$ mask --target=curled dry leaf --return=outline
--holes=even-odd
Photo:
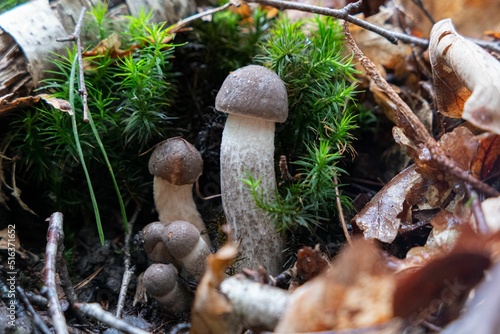
[[[498,317],[498,311],[500,308],[500,283],[500,263],[496,263],[490,272],[489,277],[480,284],[475,291],[474,296],[466,303],[465,311],[456,322],[454,322],[444,329],[442,334],[458,334],[481,333],[497,333],[500,326],[500,317]]]
[[[404,170],[395,177],[373,197],[371,201],[353,218],[353,222],[362,230],[365,238],[374,238],[387,243],[391,243],[397,235],[401,225],[408,225],[412,223],[412,210],[416,209],[425,210],[453,206],[460,195],[460,192],[452,193],[457,180],[445,171],[441,165],[431,164],[421,157],[425,153],[410,139],[399,128],[395,127],[393,133],[395,140],[406,148],[409,155],[417,163]],[[438,144],[448,157],[452,158],[461,169],[468,170],[477,155],[479,143],[470,131],[464,127],[460,127],[442,136]]]
[[[495,134],[488,133],[484,133],[476,137],[479,142],[478,152],[472,163],[471,170],[473,175],[482,180],[489,178],[500,176],[500,136]]]
[[[352,245],[345,249],[332,264],[332,268],[296,289],[291,296],[289,303],[274,333],[298,333],[345,329],[363,328],[382,325],[393,319],[392,308],[392,298],[395,285],[394,276],[387,270],[383,259],[377,248],[371,243],[364,240],[355,240]],[[392,332],[386,328],[385,333]]]
[[[214,254],[207,256],[207,269],[198,286],[192,311],[191,324],[191,328],[190,333],[195,334],[237,333],[240,325],[232,314],[233,309],[226,297],[219,292],[220,285],[224,279],[226,270],[234,261],[238,252],[237,244],[229,242],[220,249]]]
[[[41,100],[50,105],[56,109],[64,112],[68,112],[68,114],[73,115],[73,111],[70,106],[69,102],[63,99],[53,97],[47,94],[41,94],[34,96],[29,96],[17,98],[13,100],[9,100],[8,96],[0,98],[0,115],[5,112],[16,109],[19,109],[32,106],[40,102]]]
[[[421,181],[421,177],[417,172],[414,164],[397,175],[379,191],[363,209],[353,218],[353,222],[362,230],[366,239],[377,239],[383,242],[390,243],[396,238],[399,229],[402,223],[409,223],[408,216],[408,207],[404,205],[405,201],[413,187]]]
[[[394,296],[394,314],[407,320],[412,324],[416,324],[426,321],[432,320],[432,323],[442,327],[457,317],[462,309],[463,304],[471,289],[482,280],[485,271],[495,259],[498,250],[500,234],[486,235],[477,235],[468,224],[464,224],[454,247],[451,251],[445,252],[440,256],[433,259],[418,270],[398,276],[397,285]]]
[[[449,19],[436,22],[431,32],[430,45],[430,56],[439,111],[447,116],[457,118],[461,117],[482,129],[500,134],[500,62],[476,44],[459,35]]]

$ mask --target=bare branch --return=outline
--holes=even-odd
[[[112,314],[108,312],[103,310],[99,304],[95,303],[86,304],[84,303],[79,303],[74,306],[88,316],[92,317],[102,322],[107,325],[112,327],[122,332],[129,334],[150,334],[149,332],[133,326],[128,323],[127,322],[116,317]]]
[[[57,334],[67,334],[68,332],[66,322],[58,298],[55,279],[56,273],[57,254],[59,246],[62,244],[64,238],[63,225],[63,214],[59,212],[54,212],[49,219],[49,225],[47,237],[45,273],[44,282],[45,280],[45,293],[49,301],[49,308],[53,322],[54,329]]]
[[[419,38],[406,34],[390,31],[375,25],[351,15],[350,12],[353,8],[349,5],[341,9],[333,9],[305,4],[296,2],[276,0],[250,0],[249,3],[256,3],[270,6],[281,9],[287,9],[298,10],[338,18],[336,19],[341,19],[378,34],[394,44],[396,44],[400,41],[407,44],[413,44],[419,46],[427,47],[429,43],[429,40]]]

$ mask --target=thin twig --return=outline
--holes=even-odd
[[[50,330],[44,322],[43,320],[34,309],[29,300],[24,290],[18,285],[17,284],[16,289],[16,290],[21,300],[24,304],[26,308],[31,315],[32,316],[34,325],[36,326],[41,333],[46,334],[51,334]]]
[[[471,186],[467,184],[466,187],[469,199],[471,200],[471,209],[475,219],[477,231],[482,234],[487,234],[489,231],[489,227],[486,220],[478,195]]]
[[[45,272],[44,282],[45,280],[45,293],[49,301],[49,308],[51,315],[54,329],[57,334],[67,334],[68,332],[66,324],[58,298],[55,279],[56,274],[57,252],[58,248],[62,243],[64,238],[64,234],[62,226],[63,224],[63,214],[59,212],[54,212],[49,219],[49,225],[47,237]]]
[[[433,18],[431,14],[424,5],[422,1],[423,0],[412,0],[413,3],[422,11],[429,21],[430,23],[435,24],[436,22],[434,18]]]
[[[344,217],[343,210],[341,202],[338,180],[337,176],[335,174],[334,181],[334,186],[336,198],[336,202],[338,211],[338,214],[344,234],[348,243],[351,244],[352,240],[351,241],[351,237],[347,228],[347,225]]]
[[[476,189],[490,196],[500,196],[499,192],[487,184],[477,179],[462,169],[450,158],[446,155],[435,140],[429,133],[423,124],[410,108],[393,89],[382,76],[370,59],[363,54],[352,37],[346,22],[344,22],[344,32],[346,39],[354,53],[367,73],[378,87],[386,94],[396,107],[395,124],[402,129],[405,135],[416,143],[420,150],[419,156],[422,161],[434,161],[447,171],[461,180],[472,185]]]
[[[231,1],[229,1],[229,2],[221,6],[201,12],[199,13],[186,18],[180,21],[168,28],[169,32],[173,33],[177,32],[192,22],[201,18],[205,16],[211,15],[217,12],[222,11],[226,9],[231,6],[239,7],[239,3],[235,3]]]
[[[125,321],[116,317],[112,314],[103,310],[99,304],[95,303],[91,303],[87,304],[83,303],[78,303],[74,306],[77,308],[88,316],[97,319],[105,324],[125,333],[130,334],[151,334],[146,331],[131,325]]]
[[[412,44],[420,46],[427,47],[429,43],[429,40],[419,38],[406,34],[390,31],[375,25],[351,15],[350,14],[351,7],[347,6],[341,9],[334,9],[300,3],[291,1],[271,0],[249,0],[248,3],[256,3],[271,6],[280,9],[290,9],[313,13],[338,18],[354,24],[365,29],[373,32],[385,38],[392,43],[396,44],[400,41],[407,44]]]
[[[48,308],[48,300],[44,297],[40,295],[27,291],[27,293],[25,290],[25,295],[26,295],[31,304],[35,305],[38,309],[43,310],[47,310]]]
[[[83,24],[83,20],[85,16],[86,9],[84,6],[81,10],[74,32],[66,38],[56,39],[58,42],[71,41],[76,42],[77,49],[77,53],[79,72],[79,93],[82,99],[83,109],[83,119],[86,124],[89,120],[88,118],[89,110],[87,100],[88,93],[87,92],[84,80],[84,71],[82,55],[82,48],[80,35]]]
[[[123,276],[117,304],[117,308],[115,314],[117,318],[121,318],[126,298],[129,283],[134,272],[134,267],[130,268],[131,261],[130,257],[130,241],[134,224],[137,219],[139,213],[141,209],[138,207],[131,218],[129,222],[129,229],[125,236],[123,251],[125,257],[124,262],[124,272]]]

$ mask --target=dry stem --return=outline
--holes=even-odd
[[[120,319],[116,317],[112,314],[108,312],[103,310],[99,304],[95,303],[88,304],[82,303],[78,303],[74,306],[88,316],[92,317],[102,322],[107,325],[112,327],[124,333],[131,334],[150,334],[149,332],[136,327],[131,325],[125,321]]]
[[[123,276],[118,300],[117,307],[115,314],[117,318],[121,318],[123,309],[125,302],[128,286],[132,276],[134,272],[134,267],[130,268],[131,261],[130,258],[130,241],[134,224],[137,219],[138,215],[140,211],[140,208],[137,208],[129,222],[129,229],[125,236],[124,246],[123,251],[125,257],[124,262],[124,272]]]
[[[338,19],[341,19],[378,34],[394,44],[400,41],[407,44],[412,44],[420,46],[427,47],[429,43],[428,39],[423,39],[402,33],[394,32],[387,30],[360,19],[350,14],[353,6],[347,6],[341,9],[334,9],[300,3],[296,2],[276,0],[250,0],[246,2],[271,6],[280,9],[289,9],[296,10],[334,17]]]
[[[58,298],[55,279],[56,273],[56,268],[58,249],[62,244],[64,234],[62,226],[63,224],[63,213],[57,212],[51,215],[49,219],[49,225],[47,238],[45,272],[45,293],[49,301],[49,308],[53,322],[53,326],[56,334],[67,334],[68,332],[66,323]]]
[[[19,295],[21,300],[24,304],[26,308],[33,318],[33,323],[38,329],[42,334],[51,334],[51,332],[43,320],[34,309],[27,296],[23,289],[19,286],[16,286],[16,290]]]

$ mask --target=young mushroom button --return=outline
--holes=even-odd
[[[174,314],[188,311],[192,300],[191,295],[185,290],[181,286],[178,282],[178,272],[173,264],[164,264],[158,263],[152,265],[147,269],[142,277],[143,284],[147,292],[165,308],[168,313]]]
[[[167,140],[158,145],[151,155],[149,162],[149,171],[154,177],[153,185],[155,205],[161,222],[167,224],[177,220],[182,220],[187,221],[194,225],[202,235],[202,237],[209,246],[211,245],[209,237],[205,230],[205,225],[198,211],[192,196],[193,185],[202,172],[203,166],[203,162],[200,154],[195,147],[185,140],[179,137],[175,137]]]
[[[276,184],[274,164],[274,140],[275,122],[284,122],[288,115],[288,99],[285,85],[277,74],[262,66],[250,65],[234,71],[225,79],[217,96],[215,105],[217,110],[228,113],[222,138],[220,160],[221,158],[221,188],[223,207],[227,221],[240,244],[240,249],[242,256],[241,266],[256,269],[260,264],[265,266],[270,274],[278,274],[281,270],[283,258],[282,253],[282,239],[276,231],[270,217],[255,205],[250,192],[241,180],[250,176],[261,180],[260,187],[267,199],[273,198],[276,190]]]
[[[207,256],[211,253],[209,247],[201,237],[199,231],[192,225],[188,222],[184,221],[175,221],[168,225],[164,242],[171,255],[179,262],[186,274],[198,281],[200,280],[205,271]]]

